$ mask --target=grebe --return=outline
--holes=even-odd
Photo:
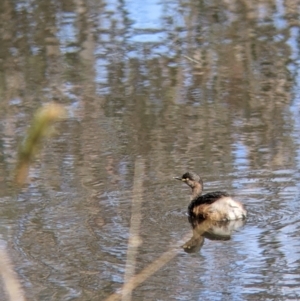
[[[185,182],[188,186],[192,188],[192,192],[191,201],[188,207],[188,213],[190,218],[207,219],[215,221],[226,221],[242,219],[246,218],[247,213],[244,207],[241,203],[234,200],[225,192],[218,191],[201,195],[203,190],[203,182],[199,175],[193,172],[187,172],[181,177],[175,177],[175,179]]]

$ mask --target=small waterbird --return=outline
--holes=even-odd
[[[203,187],[203,182],[199,175],[193,172],[187,172],[181,176],[183,177],[175,177],[175,179],[179,180],[185,183],[192,188],[192,192],[191,201],[188,207],[188,213],[190,218],[204,219],[203,220],[207,219],[215,221],[226,221],[242,219],[246,218],[247,213],[242,203],[239,202],[232,199],[228,193],[220,191],[213,192],[202,195]]]

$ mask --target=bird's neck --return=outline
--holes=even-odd
[[[198,183],[196,183],[194,187],[192,189],[192,194],[191,199],[193,200],[199,197],[200,195],[201,197],[202,191],[203,189],[202,184]]]

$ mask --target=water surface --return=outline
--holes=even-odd
[[[233,232],[229,240],[204,240],[203,246],[191,254],[178,247],[177,255],[135,289],[128,300],[300,300],[299,275],[300,252],[299,179],[300,156],[299,29],[299,4],[280,1],[260,1],[256,3],[233,1],[134,1],[5,1],[1,10],[0,63],[0,165],[0,232],[28,300],[104,300],[121,288],[125,280],[146,267],[192,231],[186,216],[190,190],[171,178],[190,170],[200,173],[204,180],[205,191],[226,190],[246,205],[249,215],[246,224]],[[12,182],[18,147],[24,136],[35,110],[49,101],[55,101],[68,107],[69,118],[57,126],[58,134],[46,141],[30,170],[28,185],[18,190]],[[131,247],[128,243],[133,236],[137,239]]]

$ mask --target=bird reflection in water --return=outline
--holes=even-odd
[[[226,221],[201,220],[199,219],[190,217],[189,220],[192,226],[193,230],[193,236],[182,246],[185,251],[189,253],[194,253],[199,251],[203,245],[205,238],[211,240],[218,240],[223,241],[230,240],[232,233],[244,225],[246,221],[245,219]]]

